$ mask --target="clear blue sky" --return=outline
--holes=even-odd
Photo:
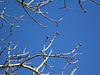
[[[21,26],[18,28],[13,27],[12,32],[13,30],[13,35],[11,39],[9,39],[10,42],[13,38],[14,40],[14,41],[19,43],[17,50],[11,53],[17,52],[20,53],[23,51],[25,45],[27,45],[27,51],[30,51],[30,56],[32,56],[39,52],[38,51],[42,50],[44,42],[46,38],[46,35],[49,35],[50,37],[47,43],[47,45],[48,45],[51,39],[55,36],[57,31],[61,34],[54,40],[54,41],[52,45],[48,50],[47,53],[52,49],[53,50],[53,54],[58,53],[58,54],[61,53],[69,52],[72,50],[80,43],[82,44],[82,47],[79,47],[75,53],[84,53],[81,55],[77,55],[75,60],[78,60],[76,59],[80,58],[80,61],[77,63],[69,66],[64,70],[64,74],[66,74],[70,75],[71,72],[75,67],[77,64],[79,68],[75,74],[78,75],[99,75],[100,73],[99,71],[100,67],[100,44],[100,5],[98,5],[90,1],[90,0],[86,2],[82,2],[83,7],[88,10],[87,11],[85,14],[84,12],[80,7],[77,0],[72,1],[74,0],[67,1],[67,6],[71,8],[74,8],[74,10],[63,9],[59,10],[58,8],[63,6],[63,0],[55,0],[42,9],[42,11],[48,12],[47,16],[53,19],[58,19],[63,18],[63,20],[59,22],[58,21],[59,25],[58,28],[55,23],[48,20],[41,16],[41,15],[33,13],[32,11],[29,11],[33,17],[37,19],[38,21],[44,25],[49,26],[46,28],[44,28],[35,23],[26,13],[21,6],[17,3],[14,3],[17,1],[13,0],[6,1],[8,2],[4,3],[0,3],[0,12],[2,12],[3,8],[6,7],[8,8],[5,10],[5,14],[12,15],[16,17],[20,17],[22,15],[26,15],[22,18],[26,19],[26,21],[19,21],[15,24]],[[56,59],[52,58],[48,60],[48,64],[49,64],[56,67],[53,68],[56,73],[54,74],[59,74],[62,72],[60,71],[66,64],[66,60],[64,59]],[[0,40],[2,37],[10,34],[10,32],[8,32],[10,27],[11,26],[6,23],[5,24],[5,30],[0,30]],[[27,73],[28,75],[32,75],[32,72],[28,70],[24,69],[20,69],[17,74],[24,75]],[[33,66],[38,66],[40,61],[35,59],[34,61],[33,59],[30,61],[36,64]],[[44,73],[47,73],[47,71],[51,72],[51,70],[47,67],[48,70],[45,70]],[[12,19],[6,18],[11,22],[13,22]],[[99,2],[100,2],[99,0],[95,0]],[[0,20],[1,21],[2,21],[1,19]],[[5,52],[4,54],[6,54]],[[1,61],[0,63],[1,65]],[[0,23],[1,25],[1,22]]]

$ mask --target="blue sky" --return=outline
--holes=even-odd
[[[75,74],[78,75],[99,75],[100,59],[99,57],[100,53],[99,46],[100,48],[100,5],[98,5],[90,1],[90,0],[86,2],[82,2],[83,7],[88,10],[87,11],[85,14],[84,12],[80,7],[78,3],[78,0],[77,1],[73,0],[67,1],[67,6],[71,8],[74,8],[74,10],[62,9],[59,10],[58,8],[63,6],[63,0],[55,0],[49,4],[45,7],[41,8],[43,9],[41,10],[49,13],[45,15],[53,19],[58,19],[63,18],[63,20],[59,21],[59,25],[57,28],[56,23],[50,21],[46,19],[40,15],[32,12],[33,11],[29,11],[33,17],[37,19],[38,21],[44,25],[49,26],[46,28],[44,28],[35,23],[26,13],[20,5],[14,0],[10,0],[5,3],[0,3],[0,12],[2,12],[3,8],[6,7],[5,14],[12,15],[16,17],[20,17],[21,15],[25,15],[23,18],[27,21],[23,22],[25,21],[19,21],[15,24],[21,26],[18,28],[12,27],[13,35],[8,41],[12,41],[10,40],[14,39],[14,41],[19,43],[18,48],[14,51],[11,52],[13,53],[17,53],[15,52],[21,53],[23,50],[25,45],[27,45],[27,51],[30,51],[30,56],[32,56],[38,53],[38,51],[42,50],[43,49],[43,45],[46,38],[46,35],[49,35],[50,37],[47,43],[47,45],[49,44],[52,39],[56,34],[57,30],[60,34],[54,41],[52,45],[48,50],[47,53],[50,52],[51,48],[53,50],[53,54],[58,53],[58,54],[61,53],[69,52],[72,50],[80,43],[83,45],[77,49],[75,53],[84,53],[81,55],[77,55],[75,60],[78,60],[76,59],[80,58],[80,61],[77,63],[69,66],[64,70],[64,74],[66,74],[70,75],[71,72],[75,67],[77,64],[79,68]],[[56,59],[52,58],[48,60],[48,64],[49,64],[56,67],[53,68],[56,73],[54,74],[61,74],[61,71],[60,71],[66,64],[66,60],[64,59]],[[4,28],[0,30],[0,39],[10,34],[9,30],[10,26],[6,22]],[[32,75],[32,72],[28,70],[24,69],[20,69],[17,74],[21,74],[25,75],[27,73],[28,75]],[[35,60],[31,60],[31,62],[35,63],[35,67],[39,65],[39,60],[33,59]],[[47,71],[51,72],[51,70],[47,67],[48,70],[45,70],[44,73],[47,73]],[[7,19],[11,22],[13,22],[13,20],[8,18]],[[0,19],[0,25],[3,20]],[[99,0],[95,0],[98,1],[99,3]],[[1,65],[1,61],[0,63]]]

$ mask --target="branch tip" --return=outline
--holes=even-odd
[[[51,37],[47,35],[47,38],[49,38]]]
[[[4,26],[4,23],[2,23],[2,26]]]
[[[15,43],[18,45],[19,45],[19,43]]]
[[[80,61],[80,57],[78,60]]]
[[[50,0],[51,3],[53,0]]]
[[[27,47],[26,45],[25,48]]]
[[[52,40],[49,42],[52,43]]]
[[[82,46],[82,44],[79,44],[79,46]]]
[[[76,64],[76,69],[78,69],[79,68]]]
[[[85,9],[84,12],[85,13],[88,11]]]
[[[57,35],[59,35],[59,32],[57,32]]]

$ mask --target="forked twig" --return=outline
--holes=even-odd
[[[66,5],[66,0],[64,0],[64,7],[60,7],[59,9],[64,9],[64,8],[72,10],[75,10],[72,8],[68,8]]]
[[[23,7],[26,12],[36,23],[45,28],[46,27],[48,26],[45,26],[40,23],[30,15],[28,11],[26,10],[24,6]]]
[[[11,18],[18,19],[18,18],[13,16],[2,13],[0,13],[0,14]],[[25,19],[23,19],[19,18],[19,20],[25,21]],[[23,14],[23,16],[24,16],[24,15]]]
[[[14,17],[9,15],[4,14],[4,12],[6,8],[6,6],[3,11],[1,12],[3,13],[0,13],[1,14],[0,17],[2,19],[10,25],[11,25],[10,30],[11,33],[13,31],[11,30],[14,25],[14,27],[18,27],[20,26],[14,24],[19,20],[23,20],[25,19],[20,19],[25,15],[23,15],[19,18]],[[3,17],[5,16],[16,19],[14,22],[15,23],[11,23],[6,19]],[[1,28],[1,27],[0,26],[0,28]]]
[[[36,10],[37,10],[45,6],[54,0],[49,0],[51,1],[47,0],[48,1],[45,0],[42,4],[41,2],[36,4],[38,5],[35,7],[37,7]],[[39,6],[40,6],[40,7],[39,8]]]
[[[36,23],[39,24],[40,26],[42,26],[42,27],[48,27],[41,24],[41,23],[38,22],[36,19],[33,18],[25,8],[25,7],[34,12],[41,15],[47,19],[56,23],[58,27],[58,21],[62,20],[62,18],[58,20],[53,20],[53,19],[49,18],[42,13],[45,13],[45,12],[42,12],[40,11],[40,8],[42,8],[44,6],[53,1],[52,0],[48,1],[45,3],[45,1],[43,2],[38,3],[37,6],[34,7],[29,5],[28,3],[24,3],[24,0],[23,1],[17,0],[18,2],[20,2],[22,5],[23,7],[26,12]],[[37,10],[39,10],[39,12]],[[31,8],[34,8],[34,9]],[[39,7],[39,6],[41,6]],[[36,9],[34,10],[34,9]],[[32,1],[33,2],[33,1]]]
[[[48,47],[42,50],[43,54],[45,54],[44,51],[45,51],[50,47],[54,40],[59,34],[59,33],[58,31],[55,37],[54,35],[54,38],[49,42],[51,43],[47,46]]]
[[[52,49],[49,54],[50,55],[46,57],[46,58],[36,70],[38,71],[44,64],[47,60],[48,59],[52,52]]]
[[[44,64],[46,65],[55,73],[51,66],[45,62]],[[43,60],[39,55],[38,57],[43,61]],[[44,67],[43,68],[41,72],[43,71],[46,66]]]

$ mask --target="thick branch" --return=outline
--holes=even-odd
[[[39,75],[43,75],[42,74],[38,72],[38,71],[31,67],[23,64],[18,63],[20,64],[14,64],[4,65],[0,65],[0,68],[4,68],[15,67],[21,67],[29,69],[33,71]]]

